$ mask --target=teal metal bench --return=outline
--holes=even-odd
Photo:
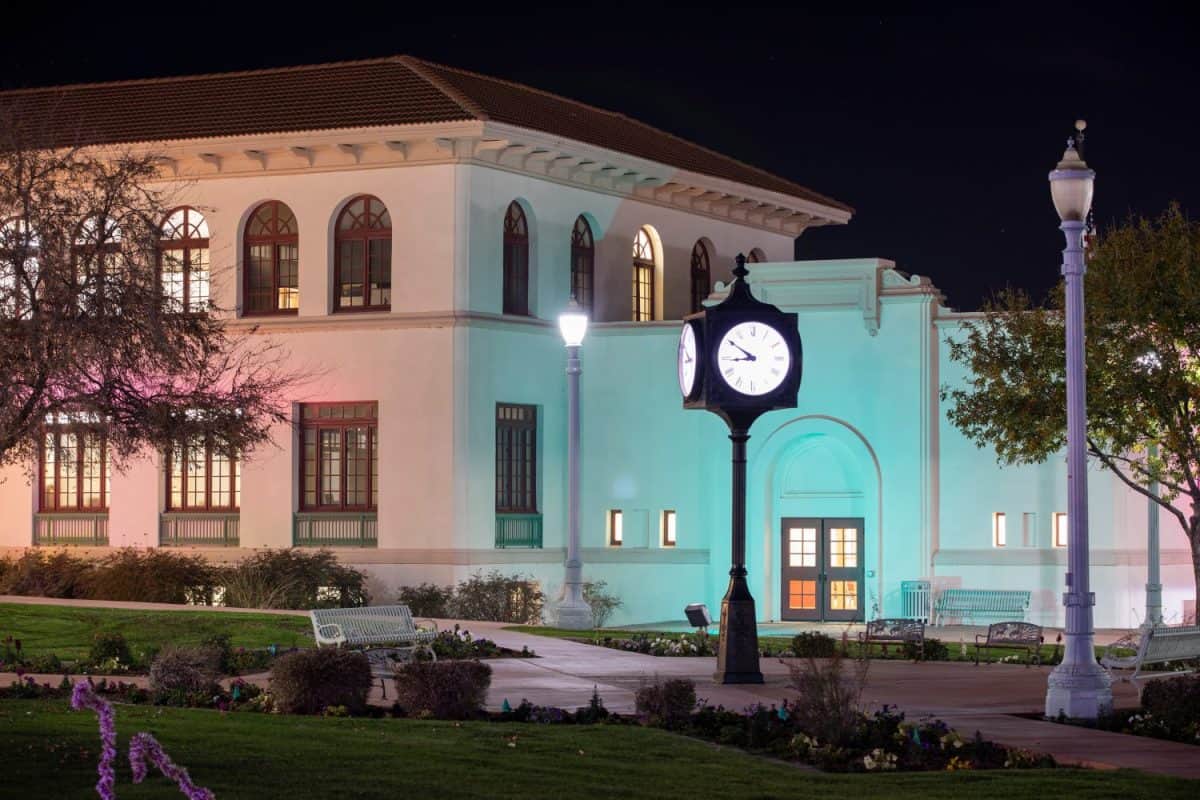
[[[1023,621],[1029,606],[1031,595],[1030,591],[1004,590],[946,589],[941,592],[934,609],[935,625],[942,626],[946,617],[954,617],[974,620],[979,617],[999,618],[1003,620],[1015,619]]]
[[[1160,626],[1146,627],[1109,645],[1099,662],[1105,667],[1117,670],[1132,670],[1131,674],[1123,679],[1131,682],[1156,677],[1164,677],[1187,674],[1196,670],[1142,673],[1142,669],[1145,665],[1200,659],[1200,626]],[[1135,648],[1137,652],[1131,656],[1117,656],[1114,651]]]

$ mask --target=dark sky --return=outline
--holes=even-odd
[[[696,6],[610,3],[591,10],[504,3],[476,15],[424,9],[420,3],[362,4],[246,3],[228,8],[203,3],[161,3],[138,14],[128,5],[91,5],[74,15],[59,3],[24,4],[4,15],[8,34],[0,51],[0,86],[11,87],[246,69],[407,53],[532,85],[629,115],[779,174],[853,205],[858,213],[849,226],[809,231],[798,242],[799,258],[888,257],[903,270],[930,276],[956,308],[973,309],[988,292],[1011,282],[1041,294],[1057,280],[1061,240],[1046,181],[1077,116],[1089,120],[1086,158],[1098,174],[1095,207],[1101,228],[1134,212],[1154,215],[1174,199],[1194,213],[1200,211],[1200,166],[1189,143],[1197,128],[1199,75],[1194,29],[1183,17],[1157,13],[1144,4],[1126,6],[1119,16],[1047,1],[1027,12],[1011,4],[989,10],[888,16],[831,16],[728,2],[724,11]],[[11,36],[21,28],[53,35]]]

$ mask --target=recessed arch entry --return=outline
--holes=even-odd
[[[879,461],[865,436],[846,421],[823,415],[797,417],[769,430],[751,464],[750,486],[760,487],[759,503],[751,496],[748,538],[758,537],[761,569],[751,568],[751,574],[759,574],[759,617],[766,620],[795,619],[849,620],[876,617],[883,586],[883,515]],[[792,553],[813,555],[793,559],[796,568],[811,562],[813,585],[791,584],[787,579],[802,579],[789,557]],[[793,589],[798,595],[812,592],[817,603],[799,602],[809,598],[791,597]],[[795,605],[816,606],[798,614],[788,608]],[[846,593],[854,591],[853,609]]]

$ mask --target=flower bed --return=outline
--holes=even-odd
[[[1051,721],[1070,724],[1087,725],[1112,732],[1167,740],[1187,744],[1200,745],[1200,674],[1190,674],[1177,677],[1161,677],[1149,681],[1142,687],[1140,708],[1116,710],[1092,723],[1085,723],[1060,716]]]

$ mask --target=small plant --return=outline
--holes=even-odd
[[[834,658],[838,653],[836,640],[832,637],[823,633],[815,631],[804,631],[793,637],[791,647],[793,655],[800,658]]]
[[[397,668],[395,680],[398,705],[414,716],[424,716],[440,719],[467,719],[480,715],[491,683],[492,667],[477,661],[456,661],[436,662],[414,661]]]
[[[584,601],[588,604],[591,610],[593,628],[601,628],[606,626],[613,613],[624,605],[620,599],[607,591],[607,585],[605,581],[588,582],[584,583],[582,588]]]
[[[1172,678],[1164,678],[1146,682],[1141,695],[1141,718],[1148,718],[1164,731],[1164,737],[1182,741],[1200,742],[1200,675],[1193,674]]]
[[[457,623],[453,630],[441,630],[431,644],[432,649],[438,658],[453,660],[486,658],[499,656],[503,650],[492,641],[485,638],[477,639],[473,638],[469,631],[461,629]]]
[[[923,647],[916,642],[909,641],[903,642],[903,651],[904,657],[912,660],[943,661],[950,660],[950,648],[941,640],[934,638],[926,638],[923,643]]]
[[[149,687],[157,702],[173,705],[193,706],[206,704],[207,700],[221,691],[218,682],[221,672],[221,653],[218,648],[211,646],[174,646],[168,645],[159,654],[151,665],[149,673]]]
[[[88,658],[89,662],[93,665],[97,665],[106,662],[116,661],[127,666],[133,664],[134,660],[127,642],[122,634],[117,632],[100,632],[94,635]]]
[[[330,648],[295,651],[282,655],[271,665],[270,690],[275,707],[283,713],[320,714],[329,706],[344,706],[352,713],[360,713],[365,707],[372,680],[369,661],[364,653]]]
[[[454,593],[453,587],[423,582],[416,586],[405,586],[400,588],[397,599],[400,604],[407,605],[414,617],[447,618],[449,615]]]
[[[682,727],[694,710],[697,702],[694,682],[687,679],[672,679],[661,683],[657,680],[653,683],[640,686],[635,695],[635,705],[637,710],[650,724],[670,728]]]
[[[593,694],[589,702],[588,706],[578,708],[575,714],[575,721],[581,724],[594,724],[605,720],[610,717],[610,713],[604,705],[598,693],[598,687],[594,685]]]
[[[861,717],[861,698],[866,682],[870,661],[865,659],[855,661],[854,672],[847,672],[844,657],[836,652],[833,657],[821,662],[812,656],[798,663],[787,662],[789,673],[789,685],[798,695],[789,705],[790,713],[799,728],[819,741],[840,747],[848,744],[853,738]]]

